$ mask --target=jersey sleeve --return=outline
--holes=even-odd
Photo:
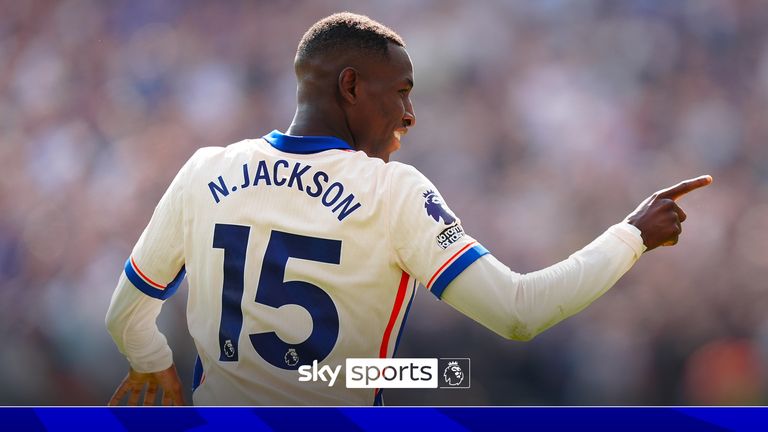
[[[516,273],[489,254],[478,261],[455,279],[443,293],[442,300],[467,316],[506,338],[518,340],[528,340],[566,318],[582,310],[611,288],[634,264],[645,250],[640,230],[625,221],[611,227],[592,242],[563,261],[541,270],[525,274]]]
[[[146,296],[127,279],[126,275],[122,273],[112,297],[105,321],[108,330],[120,352],[125,355],[134,370],[138,372],[149,373],[165,370],[173,364],[173,355],[165,337],[159,330],[156,324],[156,319],[161,310],[163,301]]]
[[[127,260],[124,267],[125,274],[129,281],[144,294],[157,299],[164,300],[174,294],[180,285],[185,275],[184,260],[184,194],[187,178],[186,174],[195,156],[193,156],[180,170],[158,203],[148,224],[133,249],[131,255]]]
[[[413,276],[431,292],[439,298],[450,282],[469,266],[488,251],[475,240],[464,232],[460,219],[448,208],[437,189],[425,176],[411,166],[395,163],[390,182],[389,194],[390,236],[398,265],[409,274]]]

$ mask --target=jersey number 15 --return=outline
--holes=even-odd
[[[276,367],[290,370],[325,359],[336,344],[339,332],[339,316],[334,302],[324,289],[305,281],[284,281],[286,265],[290,257],[332,264],[339,264],[341,255],[341,241],[299,235],[273,230],[267,246],[254,302],[277,308],[291,304],[305,308],[311,317],[313,324],[310,336],[299,344],[287,344],[273,331],[249,335],[252,346],[263,359]],[[220,361],[229,362],[238,361],[238,342],[243,323],[243,315],[241,306],[244,288],[244,271],[250,226],[215,224],[213,247],[224,250],[222,302],[222,309],[219,334]]]

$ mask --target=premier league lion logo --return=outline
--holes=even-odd
[[[444,206],[440,197],[432,190],[429,190],[422,195],[426,198],[425,207],[427,214],[433,218],[437,223],[442,218],[445,225],[449,225],[456,221],[456,217]]]
[[[224,353],[227,358],[233,358],[235,354],[235,349],[231,340],[230,341],[229,339],[225,341],[224,348]]]
[[[298,354],[295,349],[291,348],[289,348],[284,357],[285,363],[289,366],[294,366],[299,363],[299,358]]]
[[[445,381],[448,385],[453,386],[460,386],[464,379],[464,373],[461,368],[458,364],[459,363],[454,361],[448,363],[448,365],[445,369],[443,375]]]

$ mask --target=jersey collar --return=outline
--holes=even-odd
[[[339,138],[328,136],[297,136],[287,135],[275,130],[262,137],[275,148],[281,151],[289,153],[306,154],[316,153],[331,149],[352,150],[352,147],[345,141]]]

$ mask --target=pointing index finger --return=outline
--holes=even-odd
[[[683,181],[671,187],[662,190],[657,193],[657,197],[661,199],[669,199],[676,200],[688,193],[694,190],[711,184],[713,180],[710,175],[705,175]]]

